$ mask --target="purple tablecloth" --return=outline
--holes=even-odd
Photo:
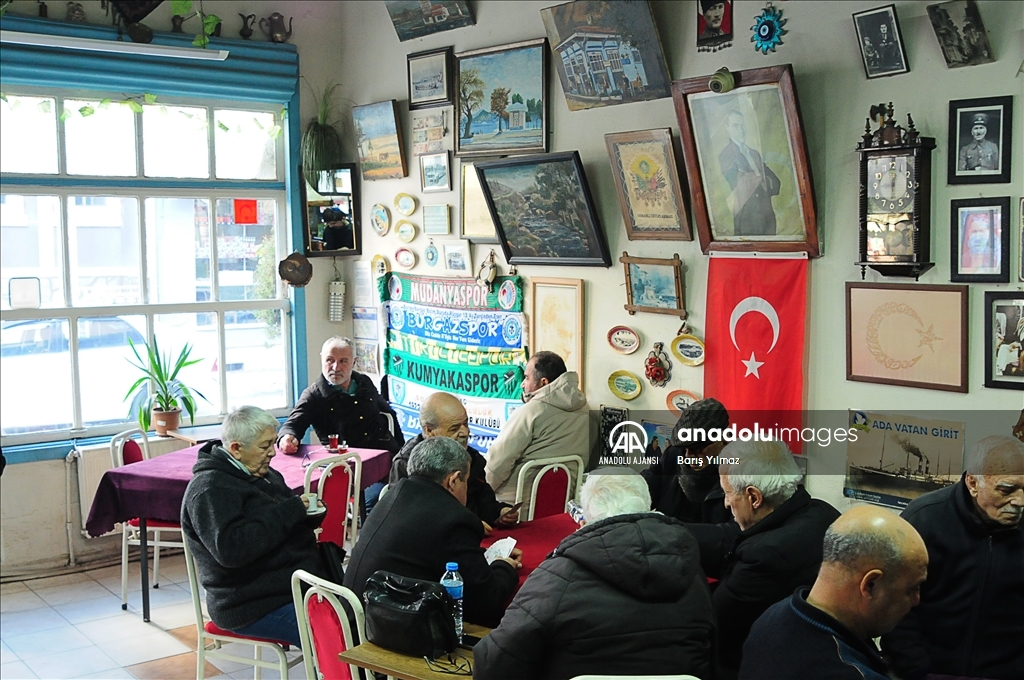
[[[117,523],[140,517],[178,523],[182,501],[202,444],[105,472],[100,482],[90,511],[86,526],[90,535],[99,536],[111,531]],[[279,453],[271,460],[271,466],[282,474],[286,483],[296,492],[301,493],[304,481],[303,453],[309,450],[309,458],[315,461],[332,455],[321,446],[301,446],[299,454],[288,455]],[[390,469],[391,456],[387,450],[353,449],[349,453],[358,453],[362,460],[361,486],[365,488],[386,476]]]

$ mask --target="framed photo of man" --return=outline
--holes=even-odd
[[[672,91],[680,130],[686,172],[690,182],[697,231],[703,253],[713,250],[733,251],[806,252],[810,258],[820,256],[813,183],[791,66],[787,65],[734,72],[735,90],[716,94],[709,89],[709,75],[672,82]]]
[[[867,79],[891,76],[909,72],[909,64],[903,43],[895,5],[889,5],[852,14]]]
[[[1010,211],[1010,197],[1004,197],[953,200],[950,207],[951,253],[951,282],[1010,283],[1010,231],[1007,227]]]
[[[949,117],[947,178],[948,184],[997,184],[1010,182],[1012,118],[1013,96],[1002,96],[976,99],[949,101]]]
[[[990,388],[1024,390],[1024,294],[1019,291],[985,291],[985,367],[984,386]]]

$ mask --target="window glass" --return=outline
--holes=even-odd
[[[0,432],[5,435],[71,428],[73,418],[69,342],[68,319],[48,319],[6,320],[0,323],[0,355],[4,365],[0,372]]]
[[[209,178],[209,168],[208,113],[206,108],[158,105],[145,105],[143,109],[143,143],[144,173],[146,177]]]
[[[142,358],[146,358],[146,320],[143,315],[78,318],[78,358],[83,422],[85,426],[119,423],[131,418],[128,414],[131,400],[124,400],[129,388],[143,374],[128,361],[136,362],[129,340],[133,343]]]
[[[220,299],[226,301],[277,298],[276,201],[269,199],[217,199],[216,204],[218,276]]]
[[[249,111],[215,110],[215,155],[216,177],[223,179],[257,179],[272,180],[277,178],[276,140],[281,135],[281,126],[276,123],[274,113]]]
[[[209,202],[203,198],[150,198],[145,199],[145,213],[147,256],[147,274],[149,281],[149,302],[154,303],[180,303],[209,301],[211,291]]]
[[[139,251],[138,200],[133,197],[101,196],[69,196],[68,201],[68,221],[72,306],[135,304],[142,302]]]
[[[267,309],[250,312],[238,312],[232,322],[225,318],[226,357],[226,375],[229,410],[248,404],[268,409],[285,407],[288,402],[286,391],[286,366],[279,360],[284,351],[283,338],[281,332],[281,310]]]
[[[41,308],[64,307],[64,288],[60,218],[60,199],[56,196],[35,196],[11,194],[3,194],[0,198],[0,283],[3,310],[10,309],[10,279],[20,277],[34,277],[40,280]]]
[[[5,94],[6,100],[0,100],[0,173],[58,174],[58,146],[56,122],[56,104],[54,98]]]
[[[199,363],[183,369],[177,376],[193,393],[197,408],[197,415],[214,415],[220,413],[220,389],[218,359],[219,340],[215,313],[183,313],[179,314],[159,314],[154,316],[154,332],[160,352],[171,356],[175,361],[187,343],[192,347],[189,360],[200,359]],[[188,423],[187,415],[183,408],[182,423]]]
[[[74,175],[117,176],[137,176],[136,153],[135,115],[129,106],[116,102],[67,99],[63,101],[66,163],[67,174]]]

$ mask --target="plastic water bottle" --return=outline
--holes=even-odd
[[[454,562],[448,562],[446,565],[446,570],[440,582],[454,601],[455,606],[453,611],[457,638],[461,641],[463,629],[463,580],[458,571],[458,564]]]

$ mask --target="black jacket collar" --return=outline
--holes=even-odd
[[[793,495],[766,517],[753,526],[741,532],[738,540],[743,540],[751,536],[777,528],[785,523],[788,519],[811,503],[811,498],[801,484]]]

